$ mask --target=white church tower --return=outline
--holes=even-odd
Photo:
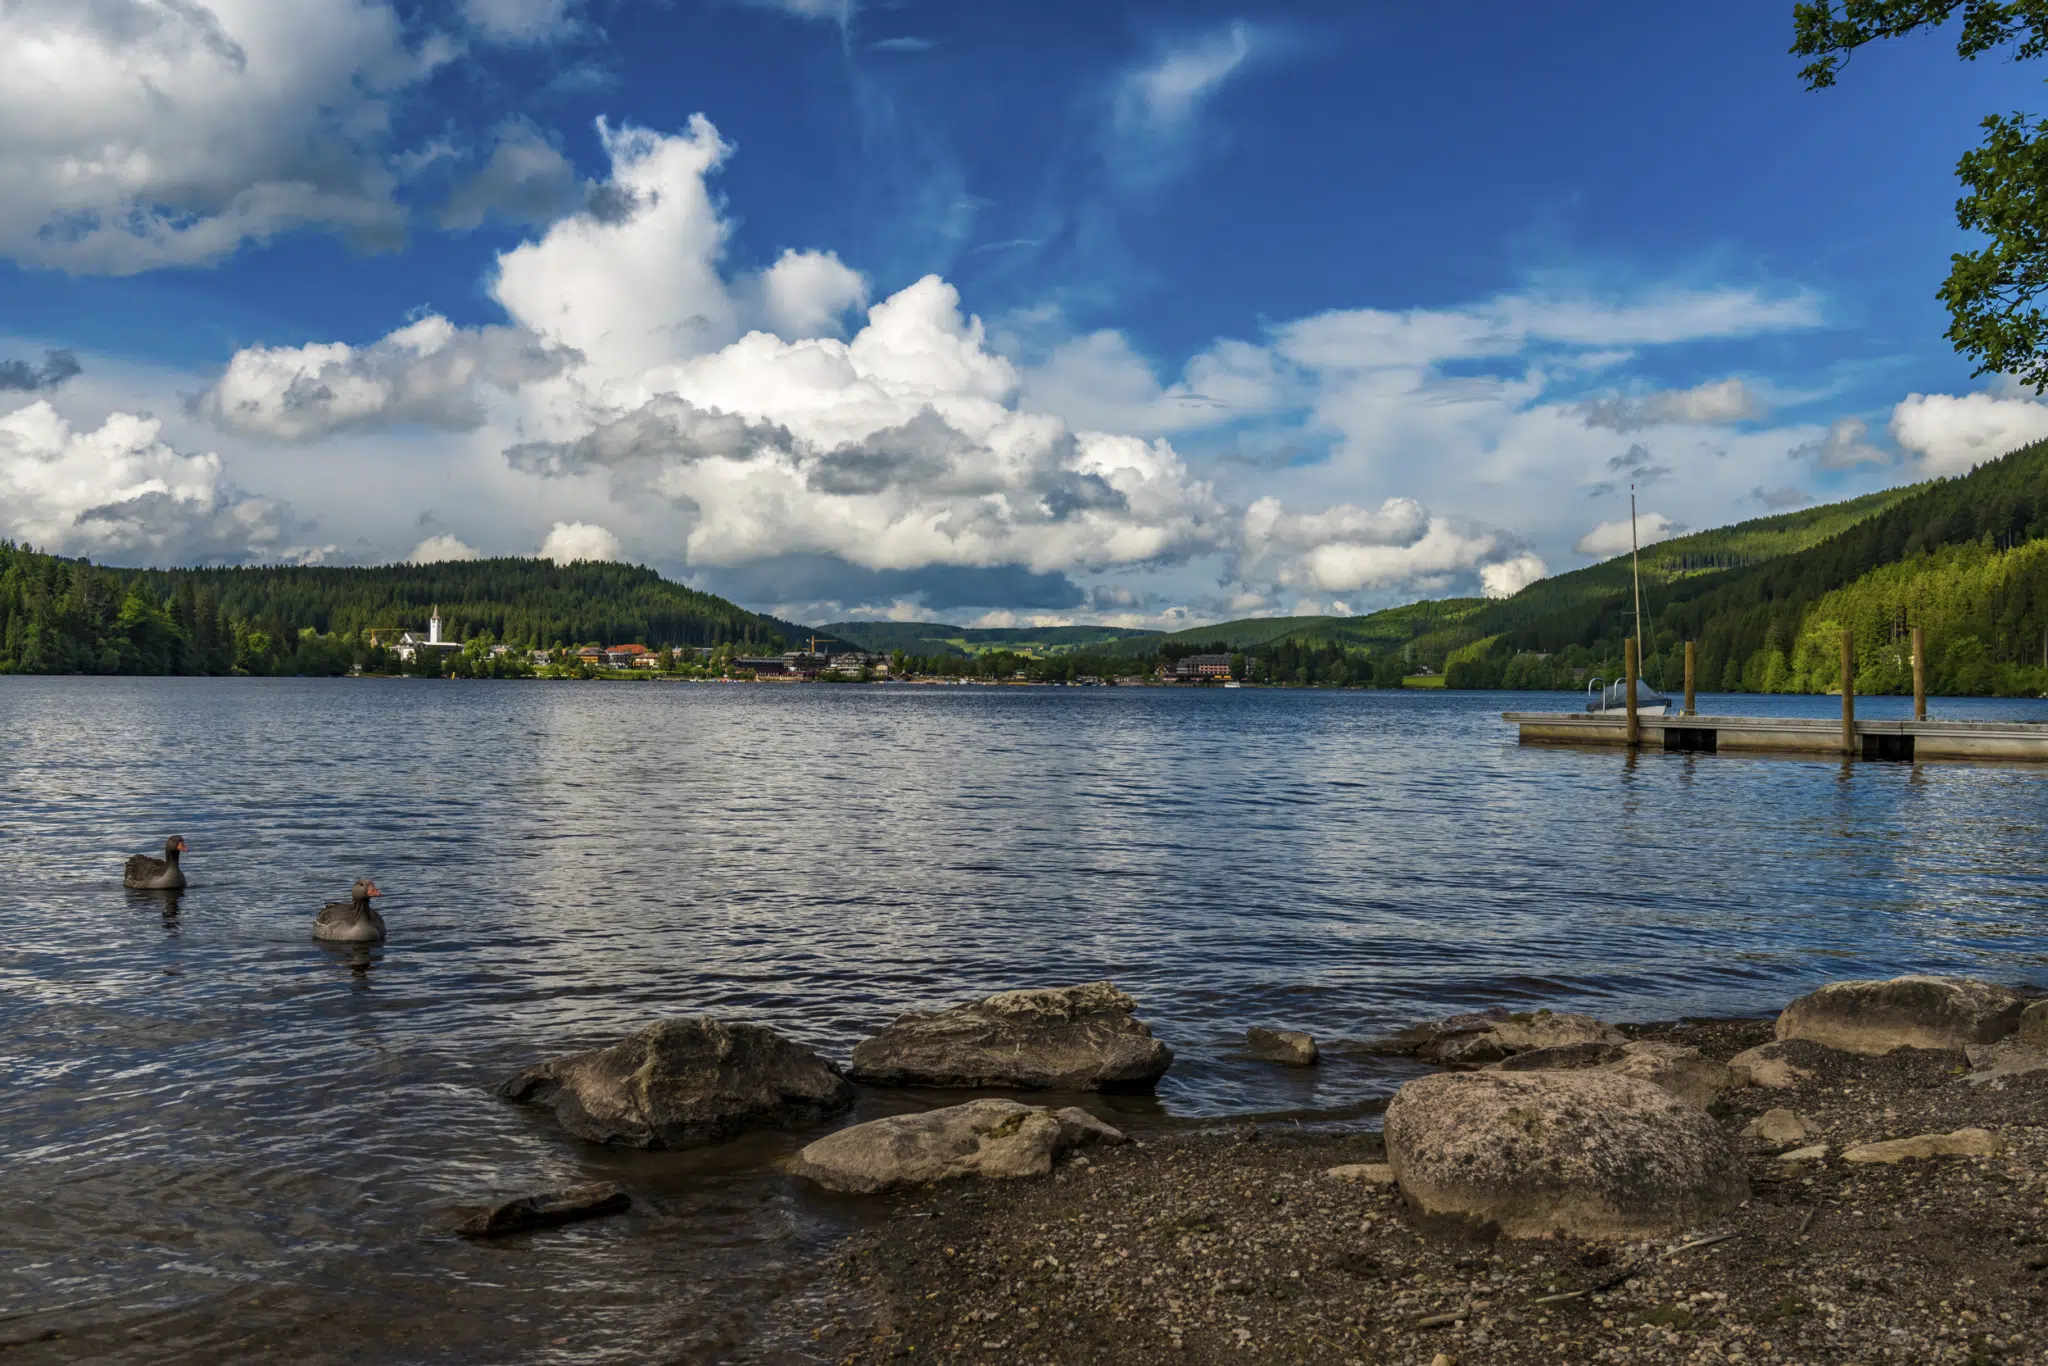
[[[440,615],[436,604],[430,619],[428,643],[435,645],[442,644],[443,619]]]

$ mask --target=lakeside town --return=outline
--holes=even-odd
[[[929,685],[998,685],[1047,684],[1076,686],[1199,685],[1241,686],[1247,671],[1246,654],[1209,651],[1172,657],[1041,656],[997,649],[976,655],[927,657],[863,650],[844,641],[814,635],[800,648],[771,654],[745,642],[702,647],[650,646],[637,642],[518,649],[484,634],[464,640],[448,638],[448,623],[436,607],[425,630],[371,631],[366,662],[350,671],[354,676],[523,677],[566,679],[634,678],[759,683],[909,683]]]

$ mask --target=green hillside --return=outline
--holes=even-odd
[[[817,628],[821,637],[828,635],[877,654],[901,652],[918,657],[970,656],[999,650],[1029,656],[1057,655],[1133,641],[1158,641],[1159,632],[1110,627],[1090,626],[994,628],[966,628],[942,623],[840,622]]]
[[[153,570],[117,569],[46,555],[0,540],[0,672],[228,673],[328,672],[365,646],[369,628],[422,628],[437,605],[456,640],[484,636],[519,647],[638,642],[653,648],[741,643],[778,648],[801,629],[663,579],[651,569],[593,561],[560,566],[544,560],[515,558],[362,568],[268,567]],[[319,653],[301,658],[303,640]]]
[[[1915,625],[1927,633],[1933,686],[1949,693],[2039,694],[2048,691],[2048,442],[2015,451],[1970,473],[1673,538],[1643,549],[1641,561],[1646,622],[1645,677],[1660,687],[1682,684],[1684,642],[1697,641],[1701,686],[1705,689],[1815,691],[1836,685],[1840,630],[1853,631],[1862,689],[1880,692],[1910,688],[1907,638]],[[1616,675],[1634,621],[1631,558],[1624,555],[1534,584],[1508,600],[1453,599],[1416,603],[1364,616],[1265,618],[1220,623],[1121,645],[1122,652],[1171,657],[1215,645],[1244,654],[1241,675],[1253,681],[1386,684],[1420,668],[1441,672],[1451,687],[1574,688],[1589,674]]]

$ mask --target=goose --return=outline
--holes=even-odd
[[[180,854],[187,851],[188,846],[181,836],[173,835],[165,840],[163,859],[141,854],[131,856],[125,866],[123,882],[126,888],[146,890],[176,890],[186,888],[187,881],[179,865]]]
[[[316,916],[313,927],[313,938],[321,940],[349,943],[381,943],[387,938],[384,919],[370,904],[370,898],[383,895],[371,878],[363,877],[352,884],[350,901],[329,903]]]

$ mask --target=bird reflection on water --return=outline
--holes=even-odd
[[[371,988],[370,974],[382,959],[381,948],[370,944],[315,941],[317,949],[323,953],[338,967],[345,968],[353,979],[352,984],[356,989],[366,991]]]
[[[129,904],[139,910],[144,907],[154,908],[160,913],[162,924],[167,932],[176,933],[180,926],[180,914],[181,902],[185,892],[181,889],[146,890],[127,887],[126,892]]]

